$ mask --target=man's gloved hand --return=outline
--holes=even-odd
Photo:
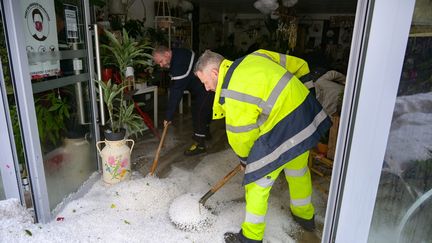
[[[167,125],[171,124],[171,121],[164,120],[163,125],[164,123],[164,127],[169,126]]]

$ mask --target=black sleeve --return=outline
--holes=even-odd
[[[193,73],[190,68],[193,67],[194,61],[194,55],[192,51],[187,49],[179,48],[172,48],[172,57],[170,65],[170,75],[172,79],[171,81],[170,92],[168,100],[168,106],[166,111],[165,120],[172,121],[175,111],[181,100],[183,96],[184,91],[188,85],[194,77]]]

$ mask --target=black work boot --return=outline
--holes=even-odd
[[[310,219],[309,220],[302,218],[298,217],[291,213],[295,221],[305,230],[310,232],[315,230],[315,227],[314,216]]]
[[[195,142],[194,142],[188,149],[184,151],[184,155],[188,156],[192,156],[204,153],[206,152],[206,150],[205,146],[199,144]]]
[[[243,243],[241,233],[227,232],[224,235],[224,237],[225,243]]]
[[[239,233],[227,232],[224,235],[225,243],[262,243],[262,240],[254,240],[247,238],[242,234],[242,230],[241,229]]]

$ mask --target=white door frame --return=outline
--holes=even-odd
[[[356,16],[356,26],[354,32],[344,101],[334,167],[326,216],[322,242],[367,242],[374,209],[377,192],[397,93],[414,8],[415,0],[385,0],[371,1],[359,1]]]

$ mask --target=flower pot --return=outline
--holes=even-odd
[[[326,155],[328,151],[328,145],[323,143],[318,143],[317,145],[317,149],[320,154],[322,154]]]
[[[113,77],[114,83],[118,84],[122,83],[122,81],[121,76],[119,71],[115,71],[114,73],[113,71]]]
[[[102,71],[102,81],[106,82],[111,79],[112,79],[113,71],[111,68],[103,68]]]
[[[97,142],[96,146],[100,155],[102,159],[103,181],[108,184],[115,184],[122,181],[130,178],[131,170],[131,165],[130,156],[135,142],[131,139],[122,139],[115,141],[110,141],[106,140]],[[105,146],[101,151],[100,146],[101,144],[105,144]],[[131,143],[131,148],[126,144],[129,142]]]
[[[104,132],[105,139],[109,141],[116,141],[121,140],[125,138],[126,130],[121,128],[119,132],[114,132],[106,130]]]

